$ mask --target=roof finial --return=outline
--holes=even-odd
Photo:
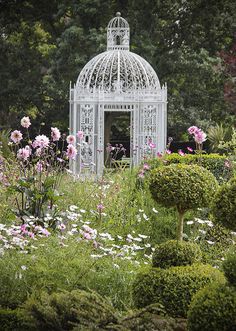
[[[116,14],[117,17],[120,17],[121,15],[120,11],[119,13],[118,11]]]

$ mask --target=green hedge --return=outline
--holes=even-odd
[[[236,291],[231,287],[224,284],[218,284],[216,283],[206,287],[198,292],[194,297],[190,305],[188,313],[188,331],[236,331]]]
[[[175,317],[186,317],[188,308],[192,298],[195,293],[206,285],[215,281],[225,281],[224,275],[218,270],[209,265],[197,264],[189,266],[172,267],[168,269],[152,268],[146,270],[137,275],[133,285],[133,300],[136,307],[141,308],[154,303],[158,303],[162,304],[169,315]]]
[[[155,158],[147,162],[150,166],[151,169],[155,168],[161,165],[167,165],[179,163],[184,164],[196,164],[200,165],[210,171],[220,182],[228,180],[232,175],[232,170],[225,167],[225,162],[228,157],[217,154],[202,154],[201,161],[199,155],[193,154],[186,154],[185,156],[181,156],[176,153],[164,156],[164,159],[160,158]]]
[[[201,261],[202,255],[200,247],[197,244],[189,242],[182,242],[175,240],[171,240],[158,245],[155,249],[152,260],[153,267],[168,268],[172,266],[181,266],[190,265]]]

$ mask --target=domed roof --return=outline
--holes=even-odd
[[[137,92],[147,93],[154,92],[158,89],[160,89],[160,82],[154,70],[148,62],[138,55],[129,51],[129,27],[128,22],[117,13],[115,18],[114,18],[109,22],[107,30],[107,51],[96,56],[89,61],[82,70],[77,80],[76,87],[79,91],[85,91],[93,93],[95,90],[107,93],[117,91],[125,93]]]

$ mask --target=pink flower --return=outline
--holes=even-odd
[[[201,130],[197,130],[199,131],[195,132],[194,137],[194,139],[196,143],[201,144],[205,141],[206,141],[206,137],[207,137],[206,133],[205,133]]]
[[[50,233],[47,229],[43,228],[41,229],[41,233],[47,237],[51,234]]]
[[[151,138],[148,143],[148,146],[152,149],[153,149],[157,146],[151,141]]]
[[[69,159],[75,159],[76,155],[77,155],[77,151],[75,147],[71,144],[70,143],[67,147],[67,149],[66,154]]]
[[[71,135],[69,135],[69,137],[68,135],[66,139],[68,144],[74,144],[76,139],[75,136]]]
[[[32,145],[33,145],[33,148],[38,148],[36,147],[45,148],[49,146],[49,140],[47,136],[43,135],[40,135],[36,136],[35,140]]]
[[[166,154],[171,154],[172,152],[168,149],[166,149]]]
[[[43,151],[42,148],[37,148],[35,152],[35,155],[39,157],[41,156]]]
[[[142,179],[143,177],[144,179],[144,174],[145,174],[144,170],[140,170],[142,171],[138,174],[138,177]]]
[[[25,128],[29,128],[29,127],[31,124],[29,117],[23,117],[21,120],[21,126]]]
[[[20,131],[16,130],[11,133],[11,137],[10,137],[13,142],[17,144],[23,139],[22,134]]]
[[[103,212],[101,211],[105,208],[102,204],[98,204],[97,206],[97,210],[100,212]]]
[[[158,152],[157,155],[157,157],[161,158],[162,157],[162,153]]]
[[[229,161],[227,159],[224,164],[225,167],[227,168],[231,168],[231,165]]]
[[[92,238],[91,234],[87,232],[83,232],[83,235],[84,239],[91,240]]]
[[[83,131],[79,131],[77,132],[77,136],[79,139],[83,139],[84,136]]]
[[[53,141],[59,141],[59,140],[61,136],[61,134],[58,128],[54,127],[51,127],[51,136]]]
[[[194,132],[196,132],[200,129],[199,128],[195,126],[192,126],[188,128],[188,133],[192,135],[196,133]]]
[[[185,153],[180,149],[178,152],[179,155],[181,156],[185,156]]]
[[[150,168],[150,166],[146,163],[144,163],[143,168],[143,170],[149,170]]]
[[[18,150],[17,154],[17,158],[20,160],[26,161],[28,159],[30,155],[30,149],[26,148],[22,148]]]
[[[187,147],[187,149],[189,152],[193,152],[193,149],[191,147]]]

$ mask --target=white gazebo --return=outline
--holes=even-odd
[[[107,112],[130,112],[130,162],[131,166],[139,164],[150,150],[150,141],[152,144],[152,153],[163,152],[166,146],[167,130],[167,89],[166,85],[161,87],[158,77],[154,70],[148,62],[138,55],[129,50],[130,31],[128,22],[117,13],[115,17],[109,22],[107,29],[107,50],[91,59],[84,67],[80,73],[76,83],[73,88],[70,88],[70,133],[74,135],[79,131],[83,131],[84,135],[84,140],[79,149],[79,153],[75,162],[71,163],[71,169],[74,174],[79,174],[84,172],[97,174],[98,176],[102,175],[104,167],[104,153],[105,147],[104,134],[106,127],[105,116]]]

